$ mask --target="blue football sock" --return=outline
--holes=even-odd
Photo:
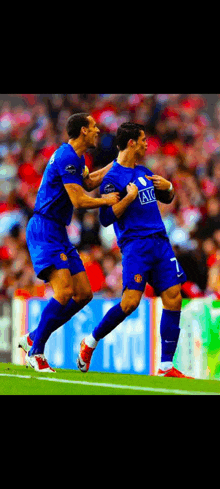
[[[179,324],[180,322],[180,317],[181,311],[174,311],[163,309],[162,314],[160,326],[161,342],[161,362],[172,361],[174,356],[177,345],[180,332]]]
[[[119,324],[125,319],[127,315],[124,313],[121,307],[120,303],[117,304],[110,309],[96,328],[92,331],[92,335],[95,339],[97,342],[108,334]]]
[[[35,330],[30,333],[30,337],[34,342],[30,351],[29,350],[29,355],[43,353],[46,342],[51,334],[57,329],[68,321],[75,314],[79,311],[82,307],[71,298],[66,305],[61,305],[55,298],[51,298],[42,313],[40,321],[38,326]]]

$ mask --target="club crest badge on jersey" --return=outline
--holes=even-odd
[[[61,260],[66,261],[68,260],[67,256],[63,253],[61,253],[60,256]]]
[[[140,274],[136,274],[134,277],[134,279],[137,283],[141,283],[143,278]]]

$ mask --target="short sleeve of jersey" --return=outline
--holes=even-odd
[[[71,154],[61,155],[57,162],[57,168],[60,175],[64,184],[71,183],[75,183],[82,186],[83,184],[83,169],[85,165],[84,160],[82,163],[79,158]]]

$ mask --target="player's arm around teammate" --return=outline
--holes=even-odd
[[[80,208],[89,209],[98,208],[102,206],[112,206],[118,202],[120,198],[119,192],[114,192],[108,195],[106,195],[100,198],[93,198],[87,195],[81,186],[77,184],[69,183],[71,184],[65,184],[64,186],[67,192],[72,203],[76,209],[82,209]]]

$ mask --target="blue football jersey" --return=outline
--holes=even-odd
[[[105,194],[116,191],[120,192],[120,197],[122,198],[127,194],[126,187],[130,182],[134,183],[138,188],[138,194],[134,201],[130,204],[120,218],[115,220],[113,224],[118,244],[121,247],[127,240],[144,237],[153,233],[160,232],[166,233],[166,229],[162,220],[158,206],[153,183],[151,180],[147,180],[145,175],[152,176],[153,174],[149,169],[141,165],[137,165],[134,169],[125,167],[121,165],[115,160],[113,165],[109,172],[106,174],[100,187],[100,193]],[[102,223],[102,216],[107,208],[102,207],[100,210],[100,219]]]
[[[82,186],[83,184],[83,172],[85,168],[85,159],[83,155],[80,159],[71,145],[67,143],[63,143],[52,155],[45,169],[41,183],[38,192],[34,209],[34,211],[38,212],[49,218],[59,222],[64,225],[69,225],[71,221],[73,210],[73,205],[64,186],[67,183],[75,183]]]

